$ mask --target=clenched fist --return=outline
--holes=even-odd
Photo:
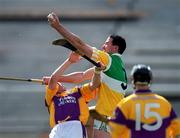
[[[53,13],[51,13],[47,16],[49,24],[54,28],[57,29],[59,27],[60,23],[60,22],[57,15],[56,14],[52,12]]]

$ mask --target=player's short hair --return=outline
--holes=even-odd
[[[112,45],[117,45],[119,47],[118,52],[120,54],[121,54],[125,51],[126,47],[126,42],[124,38],[118,35],[112,34],[114,35],[110,35],[110,38],[112,38]]]
[[[133,81],[134,84],[139,83],[137,84],[142,84],[147,85],[151,83],[152,79],[152,72],[150,66],[147,66],[143,64],[136,64],[138,65],[134,65],[131,72],[131,77]]]

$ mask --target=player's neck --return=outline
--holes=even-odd
[[[149,90],[150,89],[149,85],[136,85],[135,88],[135,90]]]

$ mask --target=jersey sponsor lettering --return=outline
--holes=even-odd
[[[76,98],[71,96],[67,96],[63,97],[60,97],[58,101],[59,101],[58,106],[62,106],[62,105],[70,103],[68,104],[72,103],[71,104],[73,103],[76,104],[77,102],[76,103]]]

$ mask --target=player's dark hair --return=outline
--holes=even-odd
[[[124,38],[118,35],[113,35],[115,34],[111,35],[110,34],[110,38],[112,38],[112,45],[117,45],[119,47],[118,52],[120,54],[121,54],[125,51],[126,47],[126,42]]]
[[[134,65],[132,70],[131,72],[131,76],[134,82],[134,84],[138,82],[141,84],[147,84],[151,83],[152,77],[152,72],[150,66],[148,66],[141,64],[136,64],[138,65]]]

